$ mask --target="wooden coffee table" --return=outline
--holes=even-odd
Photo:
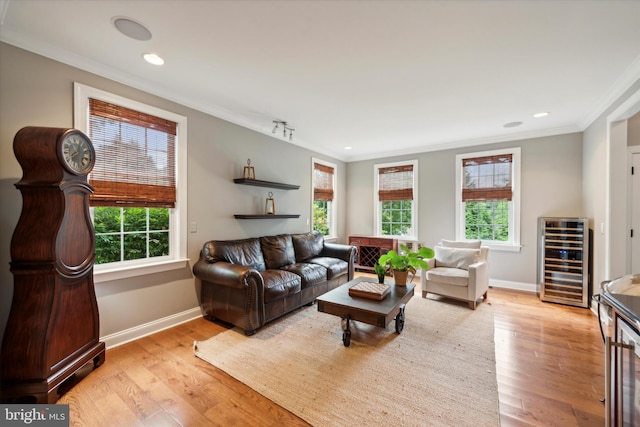
[[[351,334],[350,327],[350,322],[354,320],[384,328],[393,320],[395,320],[395,329],[398,334],[402,332],[405,320],[405,305],[414,294],[415,284],[400,286],[391,285],[391,292],[382,300],[378,300],[361,297],[351,297],[348,292],[350,287],[362,281],[372,281],[377,280],[366,277],[359,277],[316,298],[318,311],[341,317],[344,321],[343,344],[348,347],[350,343]]]

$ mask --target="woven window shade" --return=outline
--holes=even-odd
[[[379,189],[378,196],[380,201],[413,200],[413,165],[402,165],[393,167],[379,168]]]
[[[96,152],[96,163],[89,177],[89,183],[95,188],[90,202],[92,206],[162,207],[174,208],[176,199],[175,158],[175,144],[177,124],[171,121],[98,100],[90,98],[89,125],[89,133]]]
[[[325,201],[332,201],[334,197],[333,182],[334,169],[331,167],[316,163],[314,163],[314,200]]]
[[[489,201],[504,200],[511,201],[512,197],[512,154],[500,155],[463,159],[464,185],[462,191],[462,202],[475,201]]]

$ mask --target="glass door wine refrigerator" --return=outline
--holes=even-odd
[[[538,219],[538,250],[537,291],[539,298],[543,301],[552,302],[588,308],[590,293],[590,235],[588,218],[557,218],[543,217]]]

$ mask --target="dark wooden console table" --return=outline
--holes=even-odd
[[[356,246],[358,253],[358,260],[354,267],[358,270],[369,272],[374,272],[374,266],[382,255],[390,250],[398,250],[398,242],[396,238],[366,236],[353,235],[349,237],[349,245]]]

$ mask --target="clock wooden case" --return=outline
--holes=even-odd
[[[2,386],[2,401],[10,402],[54,403],[58,398],[59,386],[90,361],[95,368],[105,361],[105,344],[99,341],[99,316],[93,281],[93,267],[95,256],[95,235],[89,212],[89,198],[93,190],[86,179],[95,162],[95,153],[91,142],[87,136],[75,129],[39,127],[25,127],[16,134],[14,140],[14,153],[23,170],[22,179],[15,185],[22,195],[23,202],[22,211],[12,237],[10,269],[14,277],[14,288],[11,308],[2,344],[0,375]]]

